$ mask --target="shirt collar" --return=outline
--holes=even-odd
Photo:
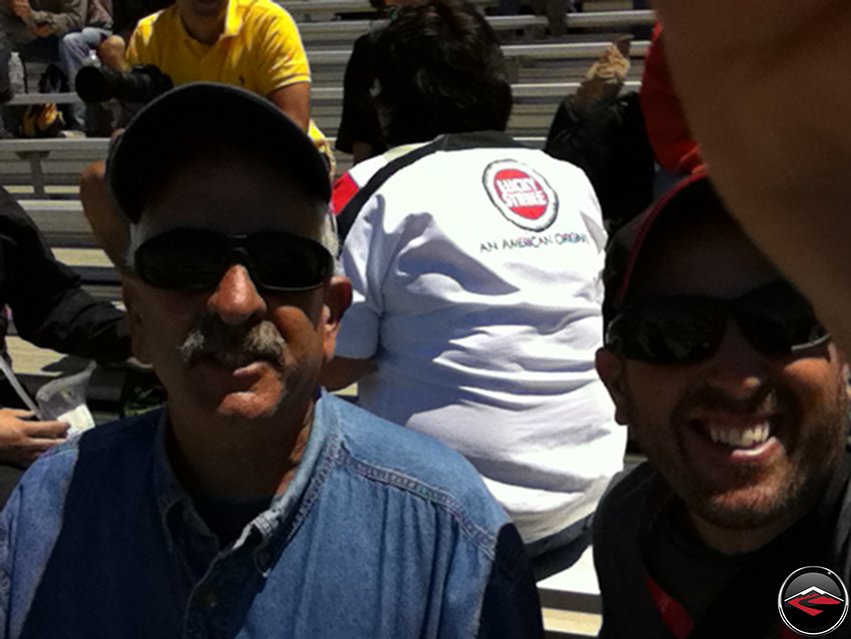
[[[324,390],[316,401],[311,430],[305,450],[295,475],[284,493],[274,498],[269,509],[259,515],[252,523],[264,537],[269,537],[280,528],[279,523],[285,520],[292,522],[285,527],[289,529],[296,527],[312,502],[330,467],[336,458],[341,439],[341,431],[339,419],[332,401]]]
[[[255,529],[267,542],[281,534],[289,536],[299,524],[316,495],[337,455],[342,436],[338,412],[324,390],[316,402],[309,438],[297,470],[285,493],[274,498],[269,508],[257,516],[244,530],[233,546],[240,547]],[[154,482],[161,523],[171,548],[174,531],[172,527],[183,523],[197,530],[206,529],[192,504],[191,497],[174,473],[168,458],[166,443],[168,423],[167,411],[163,409],[158,421],[153,464]]]
[[[231,37],[238,35],[242,27],[243,22],[242,11],[240,11],[239,0],[229,0],[225,19],[225,23],[222,38]]]
[[[240,33],[243,23],[243,13],[239,0],[229,0],[226,11],[224,27],[222,33],[219,37],[219,40],[236,36]],[[198,46],[207,46],[200,43],[190,36],[176,7],[172,5],[173,14],[176,20],[178,29],[183,40],[194,43]]]

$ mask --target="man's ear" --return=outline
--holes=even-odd
[[[122,296],[126,311],[129,331],[131,338],[133,356],[141,362],[150,363],[148,349],[145,337],[145,325],[139,295],[139,283],[137,279],[126,272],[121,272]]]
[[[615,406],[615,419],[619,424],[628,425],[630,421],[629,408],[630,403],[628,397],[624,360],[619,355],[604,347],[597,350],[595,358],[595,365],[599,376],[609,392]]]
[[[352,297],[352,288],[350,280],[343,276],[333,276],[325,292],[323,315],[323,349],[326,362],[330,361],[333,357],[340,322],[346,310],[351,305]]]

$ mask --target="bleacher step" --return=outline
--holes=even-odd
[[[546,608],[542,608],[542,612],[545,631],[545,639],[587,639],[597,637],[602,623],[601,615],[574,611]]]

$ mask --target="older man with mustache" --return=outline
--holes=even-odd
[[[0,637],[291,637],[295,638],[530,637],[542,635],[536,592],[517,531],[464,459],[429,438],[395,427],[321,391],[318,379],[334,348],[338,323],[351,298],[350,282],[334,274],[335,232],[327,209],[330,190],[326,167],[307,135],[268,100],[226,85],[194,84],[176,89],[143,109],[115,143],[108,161],[107,182],[118,206],[131,225],[122,278],[135,354],[153,365],[168,393],[166,409],[99,428],[45,456],[23,480],[0,520]]]

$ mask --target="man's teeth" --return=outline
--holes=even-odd
[[[770,436],[770,427],[767,425],[760,425],[746,429],[728,429],[712,426],[709,427],[709,435],[713,442],[719,443],[738,448],[749,448],[764,443]]]

